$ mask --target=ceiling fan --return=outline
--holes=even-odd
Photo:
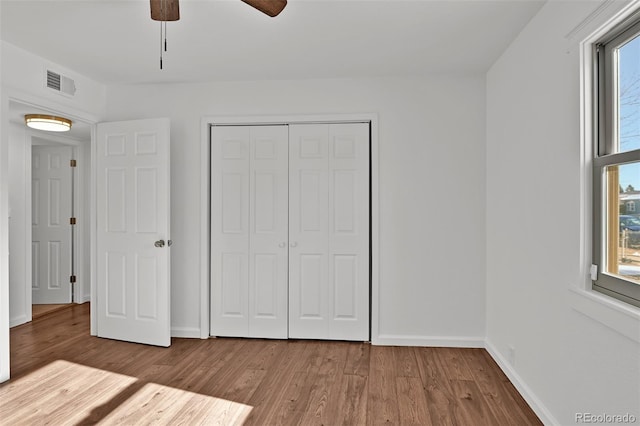
[[[160,21],[164,22],[169,21],[176,21],[180,19],[179,10],[179,0],[150,0],[151,10],[151,16],[152,20]],[[240,0],[271,17],[275,17],[284,9],[287,4],[287,0]]]
[[[153,20],[161,22],[161,37],[160,60],[160,69],[163,70],[163,51],[167,52],[166,23],[169,21],[176,21],[180,19],[179,6],[179,0],[150,0],[151,18]],[[275,17],[284,9],[287,4],[287,0],[240,0],[271,17]]]

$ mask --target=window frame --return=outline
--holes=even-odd
[[[618,106],[617,69],[618,59],[617,52],[619,48],[631,40],[640,36],[640,11],[632,15],[609,31],[593,45],[594,72],[593,103],[593,133],[595,137],[593,163],[593,242],[592,263],[599,266],[597,276],[592,278],[592,289],[640,308],[640,285],[606,272],[607,258],[606,242],[608,230],[619,227],[607,220],[607,167],[636,163],[640,164],[640,148],[623,152],[615,152],[618,140],[618,125],[617,120]],[[619,206],[615,206],[617,212]]]

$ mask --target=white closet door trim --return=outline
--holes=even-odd
[[[285,124],[370,122],[371,152],[371,281],[371,341],[374,345],[379,343],[379,218],[379,136],[378,125],[379,121],[377,113],[363,113],[361,114],[339,114],[252,116],[206,116],[201,119],[201,190],[200,195],[201,203],[200,278],[201,283],[200,326],[200,337],[204,339],[208,338],[210,334],[209,292],[210,272],[209,268],[210,258],[210,230],[209,226],[210,204],[210,127],[216,125],[262,125]]]

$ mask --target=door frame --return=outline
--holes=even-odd
[[[300,124],[339,123],[370,122],[370,176],[371,180],[370,187],[370,267],[371,271],[370,312],[370,338],[372,343],[377,344],[379,332],[379,177],[379,158],[378,113],[355,113],[350,114],[275,115],[271,116],[206,116],[201,119],[201,145],[200,156],[201,160],[200,227],[201,231],[200,250],[200,339],[210,338],[210,214],[211,166],[210,161],[211,127],[218,125],[277,125]]]
[[[32,222],[32,160],[33,146],[66,146],[72,148],[72,158],[77,160],[83,157],[84,149],[81,141],[54,134],[50,135],[37,134],[33,131],[27,129],[25,152],[25,196],[24,211],[26,212],[27,224]],[[83,303],[87,301],[82,298],[86,278],[82,269],[77,266],[83,265],[85,249],[84,238],[83,226],[76,226],[71,243],[74,247],[72,261],[76,267],[75,272],[77,279],[75,290],[72,294],[70,303]],[[86,184],[78,177],[83,174],[86,166],[82,161],[78,161],[78,166],[71,169],[73,176],[72,199],[74,213],[80,225],[87,220],[88,214],[83,207]],[[31,284],[32,280],[33,262],[31,246],[27,244],[25,256],[25,278],[25,290],[28,294],[25,312],[29,313],[27,321],[31,321],[32,299],[32,289]],[[25,241],[32,241],[32,226],[25,226]],[[49,144],[39,144],[37,140],[45,141]]]
[[[85,244],[90,216],[93,214],[93,209],[86,210],[85,205],[85,199],[89,192],[89,184],[81,178],[86,175],[86,169],[91,170],[91,165],[83,162],[89,140],[83,141],[54,133],[46,134],[27,129],[25,133],[25,195],[23,207],[27,217],[25,222],[27,226],[23,229],[22,235],[27,242],[24,255],[25,261],[24,267],[25,285],[25,303],[24,310],[27,315],[26,322],[32,321],[32,296],[31,283],[33,262],[30,242],[32,238],[31,220],[32,206],[32,166],[31,162],[32,148],[37,140],[48,141],[51,145],[68,146],[72,148],[72,155],[78,162],[78,166],[72,170],[74,178],[74,185],[73,204],[75,215],[79,220],[80,225],[76,229],[73,236],[75,273],[77,278],[75,290],[71,303],[84,303],[88,301],[84,299],[85,287],[91,275],[91,271],[85,271],[83,267],[90,244]],[[7,111],[11,110],[11,103],[15,103],[41,110],[45,110],[54,115],[61,115],[69,118],[75,122],[82,122],[93,126],[93,118],[83,113],[71,109],[54,107],[42,99],[31,99],[23,94],[16,94],[8,96],[6,102]],[[6,124],[11,125],[7,119]],[[18,324],[10,324],[11,327]]]
[[[8,155],[9,115],[11,102],[15,102],[41,110],[46,110],[53,114],[65,116],[76,122],[81,122],[91,126],[91,146],[93,150],[95,135],[95,124],[99,121],[98,117],[90,113],[12,88],[2,88],[0,99],[0,217],[0,382],[8,380],[10,376],[9,309],[9,283],[8,268],[9,262],[8,247],[9,243],[8,230],[8,194],[7,187],[8,181],[7,168],[9,159]],[[90,203],[89,211],[85,212],[85,216],[92,222],[95,215],[94,203]],[[94,295],[93,282],[93,262],[90,267],[91,285],[91,294]],[[94,235],[90,232],[90,246]],[[93,327],[93,308],[92,310],[92,329]],[[91,198],[95,197],[92,192]]]

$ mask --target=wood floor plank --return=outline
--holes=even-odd
[[[232,384],[229,388],[222,393],[222,398],[234,401],[248,401],[267,374],[267,370],[257,369],[248,369],[243,371],[240,375]]]
[[[541,425],[539,420],[486,351],[479,349],[384,347],[361,343],[302,340],[275,340],[220,338],[212,339],[173,339],[171,348],[159,348],[89,336],[89,308],[87,304],[73,306],[11,330],[11,380],[0,385],[0,426],[43,424],[66,425],[120,424],[223,425],[376,425],[380,424],[435,425]]]
[[[440,348],[414,348],[422,382],[424,387],[428,406],[430,407],[430,415],[432,423],[436,425],[454,425],[455,403],[455,399],[449,377],[445,374],[445,370],[441,363],[441,358],[436,355]]]
[[[467,380],[452,380],[452,385],[456,402],[454,406],[454,416],[458,424],[471,424],[479,426],[490,426],[499,424],[497,420],[489,408],[482,395],[482,393],[475,382]]]
[[[312,349],[311,345],[306,345],[306,350],[301,358],[300,369],[293,372],[291,379],[273,415],[269,421],[275,424],[295,424],[300,423],[309,405],[311,396],[311,391],[318,374],[319,369],[324,355],[316,344]]]
[[[282,409],[282,404],[294,378],[294,372],[304,372],[307,367],[304,362],[305,358],[305,350],[310,350],[311,346],[304,342],[296,341],[288,342],[284,356],[280,358],[278,363],[273,365],[271,373],[262,382],[252,396],[248,403],[253,409],[246,421],[246,425],[260,425],[283,424],[278,419]]]
[[[367,421],[368,395],[368,375],[354,374],[344,374],[337,393],[338,397],[338,403],[335,418],[335,425],[364,425]]]
[[[368,396],[367,424],[371,425],[392,424],[399,424],[399,419],[398,402],[396,388],[395,360],[394,360],[392,347],[381,347],[375,346],[371,348]]]
[[[342,342],[328,342],[323,345],[325,347],[316,378],[313,383],[309,402],[301,423],[307,425],[328,425],[335,424],[337,415],[336,410],[331,407],[338,407],[338,400],[339,394],[333,390],[339,387],[342,379],[347,353],[347,345]]]
[[[527,416],[528,410],[513,410],[511,407],[520,403],[521,396],[504,385],[511,385],[507,378],[499,369],[493,360],[483,355],[487,352],[481,349],[470,349],[465,352],[465,359],[471,371],[475,382],[487,401],[490,409],[496,418],[498,424],[536,424],[539,420],[535,417]]]
[[[440,365],[444,373],[448,378],[450,380],[465,380],[469,381],[474,379],[463,355],[467,349],[459,348],[439,348],[436,352],[437,355],[440,359]]]
[[[281,340],[263,340],[264,344],[261,350],[251,360],[247,366],[248,369],[252,369],[267,370],[282,354],[286,346],[285,342]]]
[[[368,376],[370,361],[370,351],[371,345],[367,343],[354,343],[349,345],[346,363],[344,370],[344,374],[350,374],[364,376]]]
[[[396,376],[401,377],[410,377],[419,378],[420,375],[414,351],[408,347],[393,347],[393,354],[395,362],[395,366]]]
[[[404,425],[425,426],[432,425],[431,419],[425,393],[421,379],[417,377],[396,377],[396,384],[398,399],[398,407],[400,423]]]

